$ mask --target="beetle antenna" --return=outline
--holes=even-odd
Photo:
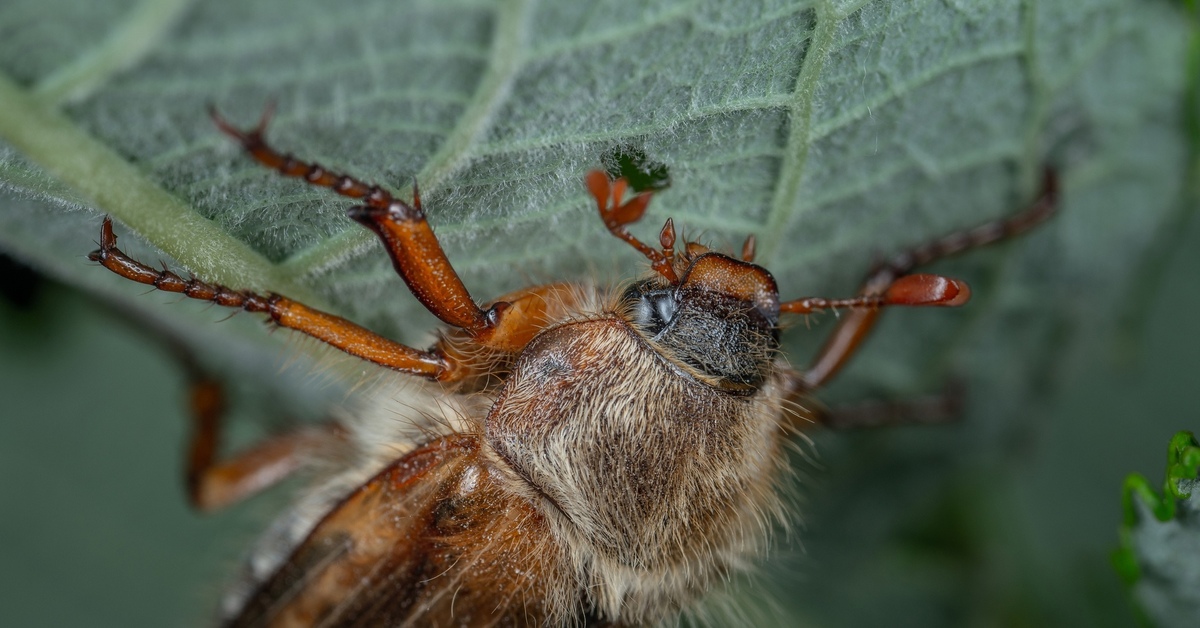
[[[886,306],[902,305],[907,306],[931,306],[954,307],[965,304],[970,298],[970,288],[964,281],[931,274],[915,274],[903,276],[897,279],[883,292],[844,299],[830,299],[819,297],[808,297],[780,303],[780,313],[807,314],[829,309],[846,308],[863,308],[874,309]]]

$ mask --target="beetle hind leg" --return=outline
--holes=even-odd
[[[308,464],[311,456],[334,440],[342,438],[342,428],[333,423],[299,427],[266,438],[252,446],[229,457],[221,457],[219,453],[225,407],[223,388],[220,383],[203,373],[193,364],[188,363],[189,402],[192,424],[185,477],[188,495],[193,507],[201,511],[215,511],[244,500],[280,482]]]

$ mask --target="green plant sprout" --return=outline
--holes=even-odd
[[[1138,497],[1160,523],[1170,521],[1176,516],[1179,500],[1190,498],[1190,491],[1185,492],[1181,487],[1181,481],[1196,479],[1200,465],[1200,443],[1190,431],[1181,431],[1174,435],[1169,443],[1167,468],[1161,497],[1155,491],[1146,477],[1138,473],[1129,474],[1123,484],[1122,493],[1123,520],[1119,530],[1120,546],[1111,556],[1114,567],[1124,582],[1130,587],[1142,576],[1132,541],[1133,530],[1139,521],[1140,515],[1134,496]]]

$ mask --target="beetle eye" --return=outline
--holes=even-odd
[[[642,293],[636,286],[625,294],[627,299],[635,300],[634,313],[634,322],[648,334],[656,335],[664,329],[674,317],[678,308],[678,303],[673,289],[654,290]]]
[[[654,309],[657,316],[656,323],[664,326],[674,317],[677,307],[677,303],[674,296],[673,291],[666,291],[660,294],[648,295],[648,298],[654,302]]]

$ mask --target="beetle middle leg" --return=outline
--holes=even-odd
[[[881,264],[870,273],[858,291],[861,299],[885,294],[918,267],[952,255],[1007,239],[1026,232],[1050,218],[1056,210],[1059,188],[1057,177],[1053,170],[1046,170],[1041,192],[1036,200],[1021,212],[1006,218],[989,222],[967,231],[953,233],[902,253]],[[808,369],[798,375],[802,387],[808,390],[816,389],[828,382],[851,358],[874,326],[880,313],[878,307],[858,307],[850,310],[844,315]]]

